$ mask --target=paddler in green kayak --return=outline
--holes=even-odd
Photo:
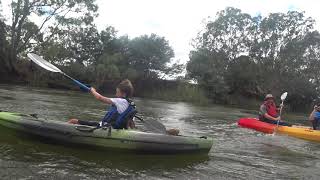
[[[135,106],[134,102],[128,99],[132,97],[134,89],[130,80],[126,79],[119,84],[116,89],[116,95],[115,93],[116,98],[112,98],[106,97],[98,93],[94,88],[90,88],[90,93],[98,100],[111,105],[111,107],[103,118],[100,122],[94,121],[87,121],[75,119],[71,119],[67,122],[74,124],[78,124],[98,127],[102,127],[111,126],[115,129],[131,129],[135,128],[135,125],[133,119],[136,113]],[[179,130],[177,129],[164,129],[168,135],[179,135]]]
[[[260,106],[259,119],[261,121],[272,124],[277,124],[284,126],[291,126],[290,124],[285,122],[281,121],[281,118],[279,114],[279,111],[281,107],[277,107],[275,103],[274,98],[272,94],[267,94],[264,99],[264,101],[262,105]]]
[[[102,127],[107,126],[111,126],[115,129],[123,129],[134,128],[134,124],[133,119],[137,111],[135,109],[135,104],[128,98],[131,98],[133,93],[133,87],[130,81],[127,79],[124,80],[117,86],[116,91],[115,98],[111,98],[103,96],[96,91],[95,88],[90,88],[90,93],[98,100],[111,105],[111,107],[108,111],[104,117],[101,122],[93,121],[87,121],[75,119],[70,119],[68,123]]]

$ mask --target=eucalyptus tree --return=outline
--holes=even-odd
[[[71,24],[75,25],[78,27],[86,26],[92,23],[94,17],[97,16],[97,10],[98,8],[94,0],[12,0],[11,7],[12,16],[10,27],[8,32],[9,36],[9,50],[10,56],[7,60],[9,63],[9,69],[14,72],[15,70],[14,64],[17,60],[17,57],[23,52],[30,51],[42,44],[45,44],[51,41],[52,42],[54,38],[58,38],[64,30],[73,31],[69,28]]]

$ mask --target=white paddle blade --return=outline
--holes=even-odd
[[[49,71],[56,72],[57,72],[61,73],[62,71],[55,66],[45,60],[41,57],[33,53],[28,53],[27,56],[34,62],[38,65],[45,69]]]
[[[283,102],[286,98],[288,93],[286,92],[285,92],[281,95],[281,99]]]

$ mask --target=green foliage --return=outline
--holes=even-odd
[[[6,67],[8,67],[9,66],[8,61],[5,60],[7,59],[9,54],[8,53],[8,41],[6,40],[7,32],[5,23],[2,20],[0,16],[0,61],[1,65],[0,72],[2,71],[6,72]]]
[[[107,52],[111,54],[112,53],[117,53],[121,52],[121,47],[125,46],[124,45],[121,40],[117,38],[117,32],[114,27],[110,26],[106,28],[104,29],[106,30],[101,31],[100,35],[100,39],[103,52]]]
[[[52,40],[54,46],[58,45],[62,51],[59,51],[57,56],[56,61],[64,62],[69,61],[76,62],[82,65],[88,65],[93,63],[102,53],[101,45],[100,41],[99,34],[95,26],[81,27],[74,25],[70,25],[68,29],[63,30],[59,30],[59,36]],[[43,46],[44,53],[46,53],[48,48],[51,46]]]
[[[198,84],[207,90],[207,96],[212,99],[216,102],[222,102],[226,92],[229,90],[229,86],[226,84],[226,80],[224,75],[226,71],[226,67],[224,64],[225,61],[227,61],[224,53],[222,52],[219,53],[211,52],[205,49],[201,49],[198,51],[192,51],[190,54],[190,60],[187,65],[188,77],[196,80]]]
[[[120,77],[120,72],[119,68],[121,64],[122,61],[123,63],[123,58],[121,54],[115,54],[113,55],[105,54],[99,58],[99,62],[100,62],[96,67],[96,73],[97,80],[95,81],[99,83],[97,84],[103,84],[104,81],[110,79],[119,79]]]
[[[292,99],[291,104],[293,110],[306,105],[317,97],[319,86],[318,70],[320,67],[320,50],[319,52],[320,39],[316,38],[319,34],[317,31],[313,30],[314,20],[310,18],[306,18],[303,13],[292,11],[285,13],[274,13],[264,18],[260,16],[252,17],[238,9],[232,8],[227,8],[217,14],[217,18],[213,21],[208,21],[204,30],[200,33],[195,42],[195,49],[190,54],[190,60],[187,65],[188,76],[197,81],[200,85],[206,89],[209,96],[215,100],[228,101],[229,94],[238,93],[247,97],[263,97],[264,94],[272,92],[277,95],[284,91],[290,91]]]
[[[74,32],[69,28],[71,25],[84,27],[89,25],[93,22],[93,18],[96,16],[97,6],[94,4],[95,0],[64,0],[60,1],[52,0],[15,0],[11,2],[12,14],[12,23],[10,26],[9,34],[10,44],[9,48],[10,56],[7,60],[9,63],[8,71],[16,71],[14,64],[19,54],[25,51],[39,50],[38,46],[50,44],[57,41],[59,34],[64,33],[67,28],[70,32]],[[29,19],[32,14],[36,14],[43,21],[37,25]],[[44,34],[43,29],[47,29]],[[83,47],[85,50],[87,47]]]
[[[168,41],[164,37],[160,37],[154,34],[149,35],[151,36],[144,35],[133,39],[129,42],[128,47],[129,48],[128,52],[128,56],[129,66],[136,70],[144,78],[157,78],[159,72],[165,72],[167,63],[169,63],[174,56],[174,51],[169,45]]]
[[[260,83],[260,79],[261,80],[265,79],[260,74],[261,71],[259,66],[247,56],[241,56],[238,58],[234,59],[234,61],[230,62],[228,69],[228,70],[225,76],[226,78],[226,83],[231,87],[230,89],[230,93],[232,94],[236,92],[250,97],[250,96],[257,97],[261,94],[263,93],[259,87]]]

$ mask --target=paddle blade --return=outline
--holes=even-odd
[[[283,102],[286,98],[288,93],[286,92],[285,92],[281,95],[281,99]]]
[[[137,122],[139,121],[135,121],[138,129],[145,132],[150,132],[163,134],[167,134],[166,129],[166,127],[161,123],[154,119],[150,118],[146,120],[144,120],[140,117],[136,116],[134,116],[142,122],[140,123]]]
[[[45,69],[52,72],[57,72],[61,73],[61,70],[57,68],[57,67],[48,62],[41,57],[33,53],[28,53],[27,56],[35,63]]]

